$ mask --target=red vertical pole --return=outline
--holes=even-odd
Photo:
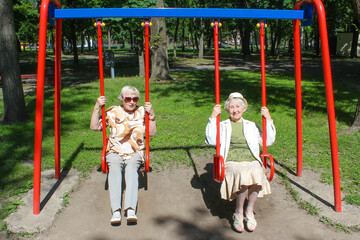
[[[266,89],[265,70],[265,51],[264,44],[265,46],[264,35],[265,22],[260,22],[260,38],[261,66],[261,82],[262,102],[262,106],[266,106]],[[267,140],[266,124],[266,120],[263,116],[262,118],[263,134],[263,155],[266,155],[267,153],[266,138]],[[266,169],[267,166],[266,157],[264,156],[263,160],[263,164]]]
[[[295,5],[295,10],[297,10],[303,5],[308,3],[313,2],[318,12],[319,26],[323,64],[323,68],[325,84],[325,89],[327,101],[330,142],[332,157],[333,183],[334,187],[335,211],[337,212],[341,212],[341,196],[340,175],[337,139],[336,130],[334,98],[333,93],[332,79],[330,59],[328,39],[326,19],[325,9],[321,0],[299,0]]]
[[[218,115],[216,121],[217,130],[216,141],[216,154],[214,157],[214,164],[213,168],[214,172],[214,180],[220,183],[223,181],[225,174],[225,165],[223,157],[220,154],[220,115]],[[211,24],[213,24],[214,30],[214,46],[215,68],[215,100],[216,104],[220,104],[220,87],[219,66],[219,49],[218,30],[221,25],[220,21],[215,21]]]
[[[39,40],[38,62],[37,71],[37,79],[36,102],[35,129],[34,152],[34,177],[33,208],[33,214],[39,214],[40,210],[40,200],[41,178],[41,161],[42,139],[43,110],[44,86],[45,61],[46,47],[46,43],[47,21],[49,0],[43,0],[40,9],[40,17]]]
[[[264,22],[260,22],[258,26],[260,29],[260,43],[261,71],[261,84],[262,102],[262,106],[266,108],[266,82],[265,61],[265,42],[264,37],[266,25]],[[272,156],[272,155],[267,153],[267,135],[266,118],[262,117],[263,136],[262,141],[263,139],[263,153],[259,156],[263,158],[263,165],[266,169],[267,167],[267,158],[269,158],[270,164],[270,173],[268,177],[268,181],[270,182],[273,178],[275,171],[275,167],[274,160]]]
[[[61,123],[61,44],[62,26],[62,22],[61,18],[56,20],[55,35],[55,178],[58,179],[60,178],[60,171],[61,153],[60,155],[61,149],[61,140],[60,142],[61,134],[61,127],[60,129]],[[59,5],[58,8],[62,8]]]
[[[299,19],[295,19],[297,20],[293,20],[294,40],[294,47],[295,69],[295,80],[296,102],[296,108],[297,140],[297,176],[301,177],[302,171],[302,104],[301,75],[301,51],[300,32]]]
[[[101,29],[103,24],[101,20],[96,22],[98,41],[98,46],[99,66],[100,86],[100,95],[104,97],[104,84],[103,65],[103,59],[102,38],[102,31]],[[101,158],[102,166],[102,170],[103,172],[107,172],[107,167],[105,158],[105,154],[107,142],[106,130],[105,111],[105,106],[102,106],[102,110],[101,108],[102,114],[102,125],[103,141],[102,160]]]
[[[150,24],[148,20],[146,20],[145,23],[145,72],[145,102],[149,102],[149,28]],[[149,147],[149,115],[147,112],[145,116],[146,142],[146,151],[145,168],[145,172],[149,172],[149,156],[150,152]]]
[[[325,12],[324,7],[321,1],[315,0],[314,2],[317,8],[319,21],[319,27],[321,43],[324,76],[325,80],[325,89],[327,101],[328,119],[329,124],[330,140],[332,156],[333,181],[334,187],[335,209],[336,212],[341,212],[341,196],[340,175],[337,140],[335,111],[333,91],[332,79],[330,59],[327,29]]]
[[[214,21],[214,46],[215,66],[215,101],[217,105],[220,104],[220,86],[219,67],[219,46],[218,33],[219,23],[218,21]],[[220,115],[218,115],[217,118],[216,123],[217,127],[216,146],[216,155],[220,157]]]

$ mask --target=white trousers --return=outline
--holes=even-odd
[[[125,175],[125,200],[124,209],[126,210],[129,208],[136,210],[138,198],[138,188],[139,184],[138,179],[138,170],[141,163],[141,158],[138,153],[134,154],[131,159],[125,160],[117,154],[113,153],[109,153],[106,157],[106,160],[108,164],[108,180],[109,186],[110,200],[112,211],[117,211],[115,210],[121,209],[122,203],[122,187],[123,171]]]

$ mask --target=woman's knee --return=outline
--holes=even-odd
[[[138,153],[136,154],[130,159],[126,161],[126,169],[128,169],[134,171],[138,171],[139,168],[141,164],[141,158],[139,154]]]
[[[133,162],[126,164],[125,170],[125,174],[130,173],[134,174],[138,174],[138,171],[140,166],[140,162]]]

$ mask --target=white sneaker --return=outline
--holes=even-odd
[[[130,224],[137,224],[137,217],[135,213],[135,210],[131,209],[128,209],[127,212],[127,223]]]
[[[121,215],[120,211],[117,211],[113,212],[113,214],[111,220],[111,224],[117,225],[115,224],[121,224]]]

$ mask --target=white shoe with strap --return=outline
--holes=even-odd
[[[244,230],[244,226],[243,219],[242,215],[241,217],[236,213],[234,213],[233,216],[233,226],[235,230],[239,232],[243,232]]]
[[[249,215],[245,213],[246,219],[247,217],[246,225],[249,231],[254,231],[256,229],[257,225],[257,221],[255,219],[254,214]]]

